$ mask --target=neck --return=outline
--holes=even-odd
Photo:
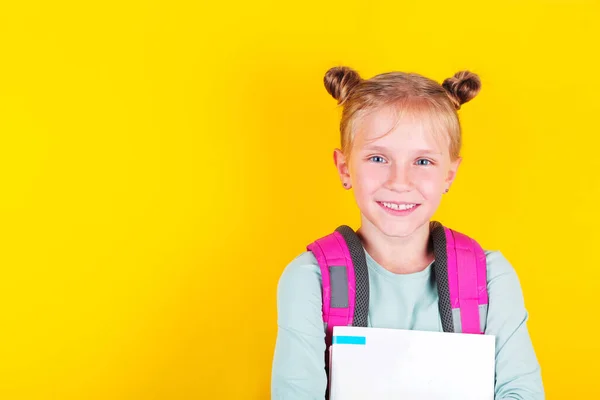
[[[430,239],[430,235],[429,222],[416,229],[411,235],[404,237],[397,237],[387,236],[367,221],[363,219],[363,223],[357,232],[365,249],[376,262],[386,269],[397,274],[408,274],[422,271],[434,260],[433,249]]]

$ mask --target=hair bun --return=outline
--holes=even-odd
[[[461,105],[473,99],[479,92],[481,88],[481,82],[478,75],[469,71],[459,71],[452,77],[445,80],[442,85],[447,92],[456,109],[459,110]]]
[[[348,97],[352,89],[353,88],[362,81],[360,75],[354,70],[348,67],[341,66],[337,67],[333,67],[326,72],[324,79],[324,85],[329,94],[338,101],[338,105],[344,103]]]

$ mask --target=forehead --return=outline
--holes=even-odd
[[[447,131],[443,125],[431,110],[421,109],[399,109],[398,107],[386,106],[372,111],[359,118],[356,124],[354,143],[353,147],[358,148],[375,147],[384,147],[392,151],[397,151],[417,149],[428,150],[440,153],[449,153],[449,139]]]

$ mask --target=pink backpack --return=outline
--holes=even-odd
[[[439,311],[444,332],[484,334],[488,302],[486,264],[486,256],[479,244],[465,235],[444,227],[438,222],[432,221],[430,225],[435,257],[433,269],[439,295]],[[367,326],[369,302],[369,280],[365,254],[359,238],[350,227],[343,225],[330,234],[311,243],[307,249],[313,253],[319,264],[322,276],[323,316],[325,326],[327,349],[331,345],[333,326]]]

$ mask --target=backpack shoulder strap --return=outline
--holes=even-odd
[[[443,227],[439,222],[433,222],[431,226],[434,245],[435,261],[435,272],[440,300],[439,305],[444,331],[478,334],[484,333],[482,320],[485,316],[480,313],[480,308],[486,309],[488,303],[486,257],[482,248],[475,240],[459,232]]]
[[[367,326],[369,290],[367,266],[363,248],[361,242],[352,229],[346,226],[341,226],[332,233],[315,241],[307,246],[307,250],[311,251],[319,263],[322,279],[323,319],[325,326],[327,345],[331,344],[333,326]]]

